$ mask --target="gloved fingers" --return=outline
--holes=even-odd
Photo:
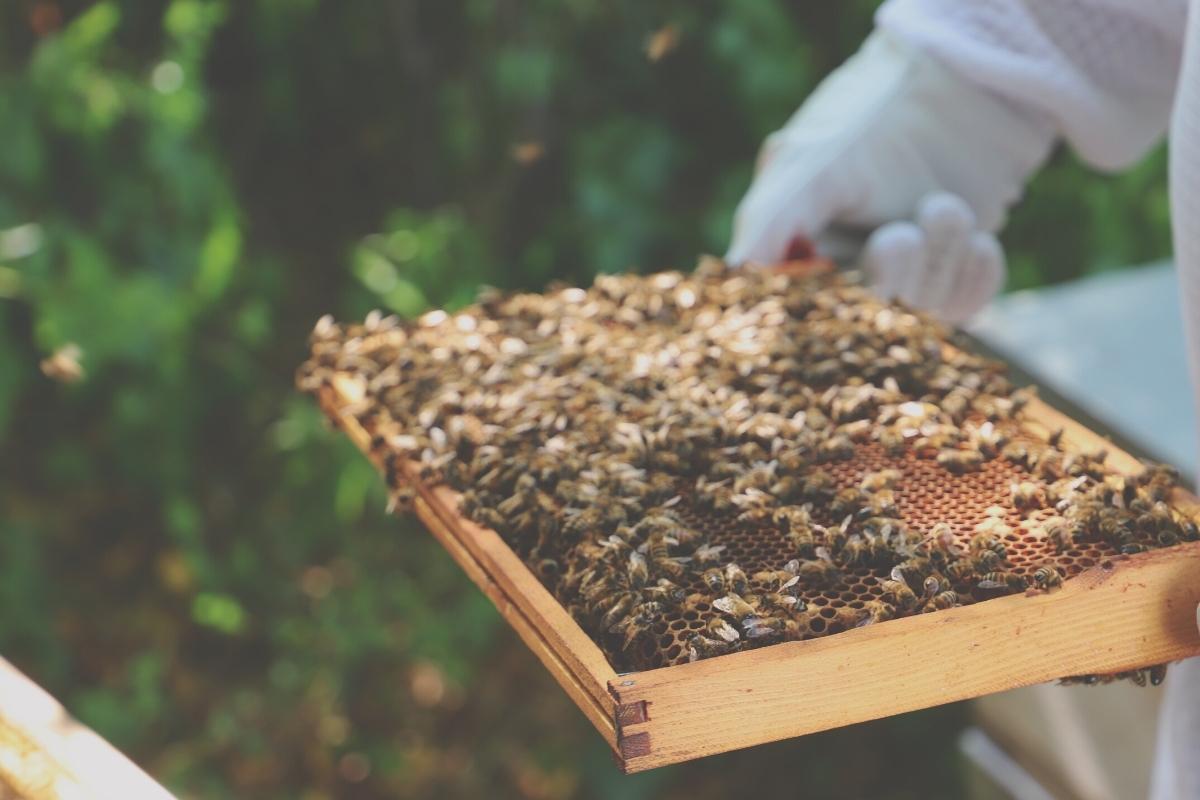
[[[836,211],[836,194],[803,158],[801,154],[784,151],[775,154],[768,168],[755,177],[750,189],[740,203],[734,216],[732,240],[725,261],[733,265],[748,263],[771,264],[783,260],[793,239],[800,237],[812,240],[825,228]]]
[[[924,284],[921,290],[921,307],[940,311],[945,308],[957,285],[962,282],[961,275],[966,266],[970,239],[975,230],[976,218],[968,205],[958,196],[943,192],[935,192],[925,196],[917,207],[916,220],[924,235],[928,256]]]
[[[873,232],[865,244],[861,258],[862,267],[868,279],[880,296],[886,299],[897,298],[910,304],[919,295],[928,259],[923,232],[916,224],[909,222],[892,222],[880,227]]]
[[[953,293],[947,301],[944,314],[946,321],[957,324],[967,320],[991,300],[1003,287],[1006,271],[1006,260],[1001,246],[994,235],[978,230],[969,239],[966,255],[959,271],[959,278]]]

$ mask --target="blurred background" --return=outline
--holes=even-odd
[[[779,0],[464,0],[326,0],[7,0],[0,9],[0,653],[57,695],[83,720],[186,798],[728,797],[751,783],[770,793],[883,798],[960,797],[964,776],[954,744],[967,710],[954,705],[627,778],[617,773],[600,738],[454,563],[411,521],[386,518],[380,480],[344,439],[327,431],[314,404],[291,388],[313,322],[324,313],[357,318],[376,306],[403,315],[468,301],[481,284],[537,288],[552,280],[587,281],[594,272],[689,267],[700,252],[724,252],[733,206],[748,183],[756,146],[867,33],[876,2],[802,3]],[[1117,178],[1093,176],[1062,152],[1037,179],[1004,235],[1012,288],[1033,287],[1170,253],[1163,152]]]

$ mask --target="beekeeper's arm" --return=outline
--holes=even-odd
[[[994,237],[1032,172],[1043,163],[1057,138],[1065,138],[1086,162],[1109,171],[1131,164],[1162,136],[1166,127],[1179,60],[1184,0],[888,0],[877,14],[877,29],[853,58],[827,78],[795,115],[764,144],[754,182],[737,210],[728,260],[733,263],[778,261],[797,237],[823,244],[848,229],[871,237],[863,254],[864,265],[884,292],[958,322],[980,308],[1003,283],[1003,254]]]

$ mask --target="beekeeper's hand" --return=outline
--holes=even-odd
[[[795,240],[814,242],[818,253],[843,258],[835,243],[859,240],[879,228],[865,248],[866,266],[882,290],[957,322],[982,306],[1002,283],[1003,256],[994,236],[1031,172],[1044,161],[1055,138],[1051,121],[970,83],[890,33],[876,31],[857,54],[824,81],[784,128],[769,137],[761,151],[753,184],[736,211],[732,243],[725,259],[731,264],[776,262],[784,257]]]

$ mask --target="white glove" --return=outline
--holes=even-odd
[[[794,240],[810,240],[828,256],[828,242],[843,229],[857,229],[862,235],[887,222],[913,219],[920,199],[936,191],[955,193],[974,214],[977,229],[996,232],[1030,173],[1046,159],[1055,136],[1051,121],[1037,112],[1026,110],[961,78],[930,57],[886,32],[876,31],[868,39],[858,53],[825,80],[785,127],[768,138],[760,155],[756,177],[735,215],[733,240],[725,260],[732,264],[782,260]],[[894,246],[911,253],[893,264],[875,266],[893,287],[924,287],[928,279],[898,274],[906,269],[937,270],[948,261],[947,253],[992,249],[992,244],[957,247],[925,241],[925,259],[910,255],[923,249],[912,244],[912,233],[939,226],[927,215],[905,234],[892,233],[882,241],[908,238],[907,244],[885,246],[877,243],[876,258]],[[945,281],[944,298],[956,297],[960,277]],[[990,278],[980,285],[1000,285]],[[915,302],[929,308],[925,297]]]
[[[932,311],[948,322],[958,324],[969,318],[1002,288],[1005,275],[1005,260],[1002,248],[994,236],[977,228],[974,213],[960,197],[942,192],[928,195],[918,203],[915,222],[900,221],[888,223],[875,230],[867,241],[861,257],[861,266],[878,293],[886,299],[896,298],[911,306]]]

